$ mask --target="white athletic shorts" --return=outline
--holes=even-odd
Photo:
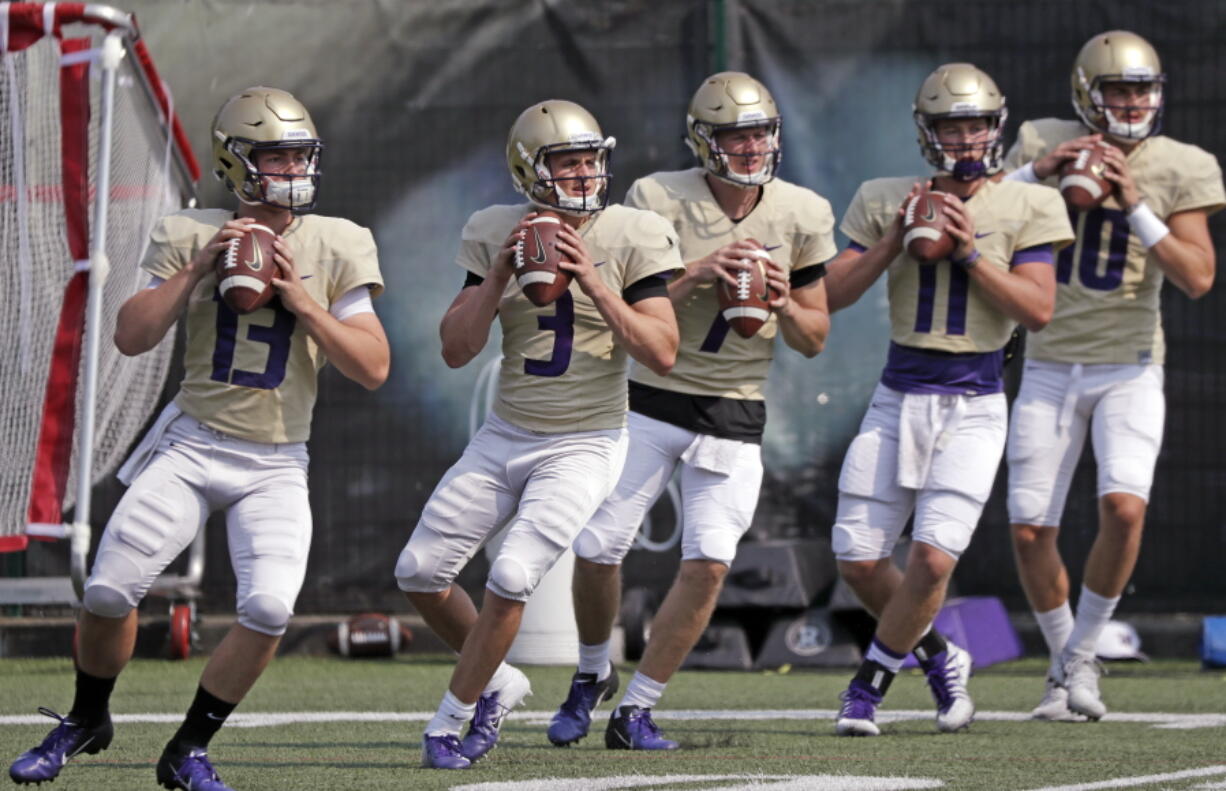
[[[312,530],[307,483],[308,455],[305,443],[271,444],[246,441],[218,432],[181,413],[166,425],[146,466],[138,473],[113,513],[103,534],[86,588],[85,606],[96,614],[118,618],[139,603],[159,574],[190,544],[212,511],[225,510],[230,559],[237,580],[236,603],[240,624],[272,636],[284,633],[304,579]]]
[[[957,559],[969,544],[990,492],[1004,449],[1007,424],[1007,404],[1003,393],[978,396],[902,393],[878,383],[859,431],[847,451],[839,482],[840,495],[832,539],[834,552],[841,561],[868,561],[888,557],[914,511],[913,539],[936,547]]]
[[[682,500],[682,560],[707,559],[731,565],[738,543],[751,524],[758,499],[763,472],[760,444],[700,434],[631,411],[628,415],[630,446],[625,466],[614,492],[604,501],[574,543],[575,555],[597,564],[619,565],[630,549],[644,517],[668,485],[677,464],[681,464],[680,481]]]
[[[1126,493],[1148,500],[1162,439],[1165,415],[1164,372],[1160,365],[1110,364],[1085,365],[1027,360],[1021,386],[1013,407],[1007,454],[1009,470],[1008,514],[1012,524],[1059,526],[1070,484],[1089,430],[1097,466],[1097,494]]]
[[[431,495],[410,538],[399,557],[395,570],[398,586],[406,592],[437,592],[447,589],[464,566],[498,529],[511,522],[490,571],[486,587],[504,598],[525,602],[541,579],[571,543],[613,487],[625,461],[628,433],[623,429],[551,434],[528,431],[491,414],[469,443],[460,459],[448,470]]]

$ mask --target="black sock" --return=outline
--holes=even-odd
[[[917,659],[922,663],[926,662],[932,657],[946,650],[948,646],[946,639],[936,629],[931,629],[927,634],[923,636],[913,652]]]
[[[87,726],[97,725],[107,717],[109,700],[117,678],[100,678],[86,673],[78,668],[76,672],[76,680],[74,701],[68,717]]]
[[[178,754],[185,754],[193,748],[205,748],[237,704],[222,701],[199,685],[196,695],[187,713],[184,721],[167,746],[167,751]]]
[[[861,664],[854,678],[855,681],[859,681],[875,689],[877,693],[884,696],[896,674],[874,660],[865,659]]]

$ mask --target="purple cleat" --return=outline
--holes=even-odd
[[[442,733],[444,734],[428,734],[423,737],[423,751],[422,766],[426,768],[443,769],[469,769],[473,763],[464,756],[458,734]]]
[[[233,791],[219,777],[209,761],[206,750],[201,748],[193,748],[186,754],[176,754],[165,750],[156,765],[156,775],[158,783],[166,789],[181,789],[185,791]]]
[[[577,742],[585,737],[589,732],[592,714],[599,704],[611,698],[619,689],[619,677],[615,668],[610,665],[611,674],[603,680],[597,680],[595,673],[574,673],[568,697],[560,707],[551,720],[547,733],[549,741],[557,746],[566,746]]]
[[[841,696],[843,702],[836,723],[836,734],[843,736],[880,736],[880,731],[874,720],[876,707],[881,703],[882,697],[873,687],[863,681],[853,680]]]
[[[113,739],[113,726],[109,715],[101,722],[89,728],[70,717],[62,717],[49,709],[40,706],[39,712],[60,722],[40,745],[21,754],[10,766],[10,777],[15,783],[22,784],[54,780],[67,762],[80,753],[95,754],[107,748]]]
[[[518,669],[512,668],[513,674],[510,680],[500,688],[490,693],[481,695],[476,704],[476,709],[468,731],[461,743],[462,754],[470,762],[475,762],[494,748],[498,740],[504,719],[511,710],[520,705],[527,696],[531,694],[531,687],[528,678]]]
[[[611,749],[640,750],[673,750],[678,748],[678,742],[664,738],[651,716],[651,710],[629,705],[617,707],[611,717],[605,735],[606,748]]]
[[[975,707],[966,687],[972,671],[972,660],[970,654],[950,641],[946,650],[935,655],[921,664],[937,706],[936,725],[941,732],[953,732],[967,727],[973,719]]]

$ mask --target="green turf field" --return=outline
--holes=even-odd
[[[418,769],[420,732],[443,692],[452,665],[443,658],[368,661],[289,657],[277,661],[213,743],[211,754],[225,781],[239,791],[282,789],[446,789],[462,787],[483,791],[638,788],[673,789],[745,788],[787,790],[944,788],[949,789],[1226,789],[1226,672],[1205,672],[1190,662],[1113,665],[1101,685],[1112,713],[1101,723],[1038,723],[1022,719],[1041,694],[1044,663],[1034,660],[995,666],[978,673],[970,685],[981,716],[966,733],[936,734],[929,714],[932,704],[920,674],[903,674],[894,683],[881,714],[883,736],[864,740],[834,737],[832,715],[851,671],[771,673],[682,672],[672,682],[656,720],[683,748],[668,755],[604,750],[602,706],[593,735],[573,749],[552,748],[543,735],[548,716],[565,695],[570,668],[526,668],[535,690],[524,711],[507,722],[499,748],[467,773]],[[136,660],[118,683],[112,711],[138,720],[118,723],[115,741],[107,752],[73,761],[55,783],[57,790],[126,791],[154,787],[153,764],[189,701],[204,660],[182,662]],[[69,660],[0,660],[0,754],[5,762],[39,741],[53,722],[25,723],[40,704],[65,713],[71,702],[72,673]]]

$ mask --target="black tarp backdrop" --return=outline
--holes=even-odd
[[[690,165],[681,138],[687,99],[705,73],[724,66],[753,72],[771,87],[785,115],[783,177],[827,195],[840,216],[861,180],[923,171],[909,109],[918,82],[941,61],[972,60],[992,74],[1009,98],[1009,139],[1023,118],[1070,115],[1067,73],[1076,50],[1090,35],[1112,27],[1136,30],[1159,47],[1169,79],[1166,131],[1221,156],[1226,153],[1226,88],[1220,78],[1226,18],[1212,2],[1098,2],[726,0],[579,2],[252,2],[130,1],[202,160],[208,160],[208,124],[221,100],[251,83],[290,89],[310,106],[327,146],[320,212],[347,216],[374,229],[389,290],[375,303],[393,344],[393,378],[373,395],[328,370],[323,376],[311,447],[315,539],[299,612],[402,608],[390,570],[430,491],[467,440],[480,368],[497,357],[496,337],[481,358],[460,371],[447,370],[438,355],[437,322],[463,280],[453,261],[459,229],[469,213],[490,203],[514,201],[502,155],[506,130],[522,107],[549,96],[581,101],[616,138],[614,195],[645,173]],[[1196,303],[1168,288],[1166,297],[1168,421],[1143,554],[1124,611],[1217,610],[1224,599],[1217,566],[1226,537],[1225,427],[1218,413],[1226,399],[1226,343],[1220,287]],[[883,288],[836,316],[828,349],[811,361],[780,347],[768,394],[767,475],[753,537],[827,536],[834,511],[838,468],[884,360],[887,336]],[[956,572],[960,592],[1002,596],[1014,610],[1024,608],[1009,549],[1001,475],[974,542]],[[1095,530],[1094,475],[1087,451],[1070,497],[1061,543],[1070,557],[1084,558]],[[233,585],[219,520],[214,520],[202,609],[225,612],[233,603]],[[665,578],[676,558],[636,551],[628,565],[630,581]],[[29,573],[63,573],[63,548],[30,550]],[[94,521],[99,532],[120,490],[113,483],[99,488]],[[216,205],[225,196],[206,178],[202,202]],[[1221,252],[1226,225],[1216,217],[1210,224]],[[479,586],[482,563],[463,580]]]

